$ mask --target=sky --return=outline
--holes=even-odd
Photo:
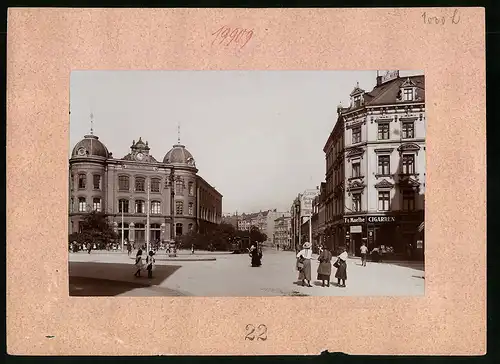
[[[344,107],[349,106],[349,95],[358,81],[361,88],[370,91],[376,84],[376,71],[73,71],[71,75],[70,96],[70,153],[77,142],[90,132],[90,113],[94,114],[93,131],[116,158],[121,158],[130,152],[131,141],[141,139],[149,142],[150,152],[160,162],[177,141],[179,125],[181,142],[193,155],[200,175],[223,195],[223,213],[256,212],[275,208],[279,211],[288,211],[297,194],[320,185],[325,179],[325,158],[323,148],[337,120],[337,107],[341,102]],[[424,73],[421,71],[400,71],[400,77]]]

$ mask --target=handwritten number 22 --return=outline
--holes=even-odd
[[[267,340],[267,329],[266,325],[262,324],[258,325],[257,330],[254,325],[250,324],[249,324],[247,325],[246,326],[246,333],[245,340],[249,340],[253,341],[255,339],[264,341]]]

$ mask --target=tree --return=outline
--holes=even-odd
[[[94,212],[89,213],[80,224],[82,231],[78,240],[85,242],[95,243],[98,249],[102,249],[106,248],[109,244],[114,243],[118,239],[118,235],[114,231],[104,213],[97,212],[93,211]]]
[[[252,242],[257,242],[261,243],[267,240],[267,236],[259,230],[259,228],[255,226],[250,227],[250,231],[249,235]]]

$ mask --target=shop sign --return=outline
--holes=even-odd
[[[345,217],[344,219],[344,223],[347,224],[355,224],[364,223],[366,222],[366,218],[364,217]]]
[[[362,226],[360,225],[354,225],[350,226],[350,233],[362,233]]]
[[[390,222],[394,222],[396,221],[396,217],[394,216],[369,216],[368,218],[368,222],[371,223],[381,223]]]

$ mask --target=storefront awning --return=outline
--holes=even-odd
[[[426,222],[423,222],[419,225],[418,230],[420,232],[422,232],[424,229],[424,223]]]

